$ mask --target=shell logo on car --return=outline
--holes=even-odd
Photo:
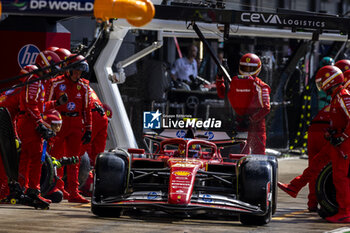
[[[175,175],[180,176],[188,176],[192,173],[185,171],[176,171],[172,173]]]

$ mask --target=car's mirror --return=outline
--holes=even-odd
[[[144,154],[145,152],[145,150],[143,149],[133,148],[129,148],[128,151],[129,153],[134,154]]]

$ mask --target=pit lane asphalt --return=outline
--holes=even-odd
[[[278,192],[278,198],[277,211],[268,225],[262,226],[244,226],[234,217],[230,219],[200,217],[189,219],[179,219],[163,213],[151,213],[133,214],[119,218],[100,218],[93,215],[90,210],[90,204],[82,204],[68,203],[65,199],[62,203],[56,204],[51,204],[50,210],[36,210],[30,207],[18,205],[0,205],[0,232],[69,232],[116,232],[120,233],[127,232],[174,232],[179,233],[206,232],[210,233],[223,232],[291,232],[295,233],[300,232],[326,232],[345,227],[350,231],[350,225],[342,224],[331,224],[322,219],[315,213],[309,213],[306,208],[307,198],[307,188],[304,188],[299,194],[298,198],[291,198],[281,191]],[[288,182],[297,175],[299,175],[307,165],[307,160],[296,158],[291,159],[283,159],[279,160],[279,181]],[[346,232],[338,230],[337,232]]]

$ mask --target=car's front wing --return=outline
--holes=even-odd
[[[196,194],[192,195],[190,203],[187,205],[183,205],[169,204],[167,201],[167,194],[160,191],[148,191],[144,192],[135,192],[127,196],[126,195],[118,197],[102,199],[101,202],[97,202],[93,201],[92,204],[102,207],[134,208],[156,210],[161,210],[167,212],[201,212],[205,211],[210,212],[214,211],[223,212],[228,212],[240,214],[245,213],[245,214],[262,215],[266,213],[259,207],[236,199],[235,195],[228,196],[208,194]]]

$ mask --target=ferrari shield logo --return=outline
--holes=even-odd
[[[77,90],[80,90],[81,88],[81,86],[79,84],[77,87]]]
[[[248,64],[251,60],[251,58],[247,57],[246,60],[246,61]]]

